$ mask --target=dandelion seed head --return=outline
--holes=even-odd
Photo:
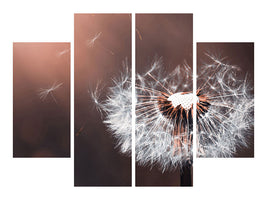
[[[162,58],[160,58],[153,62],[147,73],[137,75],[136,90],[136,144],[135,148],[137,162],[141,165],[148,166],[156,166],[162,170],[162,172],[169,170],[173,170],[179,167],[192,163],[192,111],[191,109],[193,101],[192,88],[192,69],[186,64],[177,66],[169,73],[164,72]],[[187,85],[186,91],[185,89],[184,85]]]
[[[154,61],[148,71],[143,74],[136,74],[136,99],[133,100],[136,102],[135,144],[136,160],[139,165],[154,167],[159,167],[163,172],[167,170],[172,170],[185,165],[192,164],[193,112],[192,108],[194,96],[192,92],[192,69],[186,64],[177,66],[172,72],[167,73],[162,70],[163,68],[162,57]],[[250,91],[252,89],[247,78],[236,77],[236,72],[237,68],[223,62],[226,58],[220,59],[208,54],[211,62],[201,65],[198,76],[198,85],[196,97],[197,134],[196,143],[198,157],[230,157],[235,153],[238,146],[247,146],[247,139],[249,135],[249,131],[253,124],[253,109],[254,101]],[[104,122],[117,141],[116,147],[123,153],[130,155],[131,149],[131,104],[132,100],[131,89],[131,77],[128,70],[124,70],[120,77],[113,80],[113,86],[108,88],[108,93],[105,100],[101,101],[94,101],[100,105],[100,109],[105,113]],[[185,91],[184,85],[188,86]]]
[[[193,103],[193,95],[192,93],[184,94],[180,92],[181,93],[176,93],[172,95],[168,98],[168,101],[171,101],[173,106],[176,107],[179,105],[181,105],[185,110],[189,110],[192,107]]]

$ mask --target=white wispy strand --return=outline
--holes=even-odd
[[[93,47],[95,43],[101,35],[103,33],[101,32],[100,32],[96,34],[95,35],[94,37],[87,40],[87,46],[89,47]]]
[[[64,50],[58,52],[57,55],[59,57],[60,57],[66,54],[70,51],[69,47],[68,49],[64,49]]]
[[[55,102],[56,104],[57,102],[57,101],[53,93],[54,93],[54,91],[61,87],[64,84],[62,83],[57,84],[55,81],[52,86],[49,88],[41,88],[38,90],[38,94],[41,100],[44,101],[47,97],[49,94]]]

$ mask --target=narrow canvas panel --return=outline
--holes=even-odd
[[[14,43],[13,46],[13,157],[70,157],[70,43]]]
[[[74,112],[75,125],[74,130],[75,134],[74,139],[75,144],[74,155],[74,170],[75,186],[131,186],[131,102],[131,15],[129,14],[75,14],[74,19],[74,48],[75,88],[74,97],[75,99]]]
[[[193,97],[192,93],[193,87],[193,14],[136,14],[136,128],[136,150],[136,186],[192,186],[192,168],[193,158],[192,154],[193,130]]]
[[[254,157],[254,43],[197,43],[197,94],[198,98],[197,109],[197,157]]]

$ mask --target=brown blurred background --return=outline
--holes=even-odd
[[[163,58],[163,67],[166,74],[174,69],[178,65],[182,65],[186,61],[188,65],[192,67],[193,61],[193,14],[136,14],[136,73],[143,73],[149,70],[151,64],[155,56]],[[171,172],[163,172],[155,166],[154,168],[139,166],[137,163],[136,168],[136,186],[179,186],[181,185],[179,169]],[[193,182],[191,180],[190,174],[184,174],[183,177],[185,182]]]
[[[248,80],[254,87],[254,43],[197,43],[197,67],[198,65],[197,71],[202,63],[209,63],[210,59],[204,53],[211,53],[214,55],[221,56],[221,58],[228,57],[224,61],[228,63],[239,67],[241,70],[236,74],[239,79],[241,79],[248,75]],[[233,157],[254,157],[254,125],[251,131],[250,136],[248,139],[248,147],[237,147],[237,151]],[[254,88],[251,92],[254,96]]]
[[[116,141],[103,123],[100,113],[95,108],[95,106],[90,97],[88,90],[95,90],[97,82],[101,81],[102,86],[106,88],[112,85],[112,78],[119,76],[123,69],[122,62],[127,59],[130,67],[131,55],[131,15],[127,14],[75,14],[74,19],[74,44],[75,80],[75,109],[74,113],[75,121],[74,174],[75,186],[131,186],[131,158],[119,153],[119,149],[115,149]],[[88,42],[100,33],[100,37],[94,41],[94,45],[88,46]],[[105,88],[101,95],[105,99],[107,94]]]
[[[14,43],[13,46],[13,157],[70,157],[70,43]],[[50,88],[55,82],[64,84],[53,93],[57,103],[52,98],[49,94],[43,102],[38,95],[39,88]]]

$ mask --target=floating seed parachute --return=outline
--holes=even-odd
[[[200,73],[197,80],[198,84],[197,94],[193,94],[193,85],[192,69],[186,64],[177,67],[171,72],[167,74],[164,70],[162,59],[155,60],[147,73],[136,75],[136,126],[136,133],[135,149],[137,162],[142,165],[147,165],[152,167],[156,165],[163,171],[168,170],[173,170],[179,167],[192,164],[193,119],[193,101],[196,100],[197,132],[197,157],[230,157],[235,153],[237,145],[246,146],[246,139],[248,135],[248,131],[253,125],[253,106],[254,102],[253,97],[250,93],[251,88],[246,77],[240,80],[235,77],[236,73],[239,68],[235,66],[222,63],[222,61],[212,56],[207,54],[210,59],[210,64],[206,64],[199,68]],[[100,101],[101,91],[98,87],[91,95],[100,112],[103,112],[103,121],[117,140],[117,145],[123,153],[130,155],[131,149],[131,104],[132,100],[131,91],[131,77],[127,66],[121,75],[119,79],[114,80],[114,86],[108,88],[108,95],[104,100]]]
[[[64,84],[62,83],[57,84],[55,81],[52,86],[49,88],[43,89],[45,88],[41,88],[38,90],[38,94],[41,100],[44,101],[47,97],[49,95],[51,96],[55,103],[57,103],[57,101],[53,93]]]

